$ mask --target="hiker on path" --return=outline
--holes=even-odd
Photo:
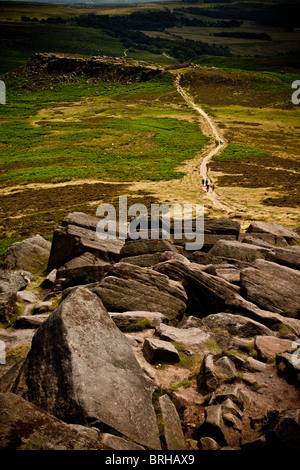
[[[208,182],[206,186],[207,192],[209,192],[209,184]]]
[[[212,191],[214,191],[215,187],[213,183],[212,186]]]
[[[205,181],[203,177],[202,182],[202,186],[204,186]]]
[[[206,187],[209,183],[209,182],[208,178],[206,178],[206,183],[205,181],[206,185]]]

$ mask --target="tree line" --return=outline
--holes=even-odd
[[[177,26],[179,27],[192,24],[188,18],[183,18],[181,14],[175,14],[166,9],[165,11],[143,12],[134,12],[129,15],[119,15],[115,16],[103,15],[97,15],[92,13],[66,19],[61,17],[44,19],[40,20],[40,23],[56,24],[69,24],[76,25],[81,27],[98,29],[110,36],[120,38],[125,47],[131,52],[138,50],[144,50],[156,54],[160,54],[164,53],[176,59],[181,62],[186,61],[199,56],[206,55],[231,56],[228,46],[211,44],[185,39],[172,39],[156,37],[149,37],[142,31],[163,31],[167,28]]]

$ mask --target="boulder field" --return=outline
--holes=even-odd
[[[54,232],[52,243],[37,235],[9,246],[5,263],[0,272],[0,449],[16,450],[179,450],[190,451],[213,450],[294,450],[300,446],[300,232],[269,222],[253,222],[243,234],[238,221],[230,219],[204,219],[204,248],[196,251],[186,251],[184,243],[171,233],[169,239],[115,239],[99,240],[96,230],[98,219],[83,213],[75,212],[68,215]]]

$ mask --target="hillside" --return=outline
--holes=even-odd
[[[24,64],[34,53],[43,52],[77,54],[82,56],[107,55],[114,57],[123,55],[131,59],[152,61],[164,65],[178,64],[188,60],[194,63],[252,70],[282,70],[294,72],[299,68],[296,58],[299,53],[299,32],[297,20],[299,16],[299,2],[272,2],[266,3],[233,1],[222,3],[157,2],[151,3],[138,3],[126,5],[75,5],[38,3],[0,2],[0,22],[2,33],[0,41],[0,73],[4,73]]]
[[[203,465],[201,450],[288,451],[300,448],[299,354],[300,322],[300,261],[299,108],[292,100],[293,84],[299,81],[299,66],[295,60],[299,52],[298,3],[222,1],[211,3],[163,2],[112,5],[0,2],[0,74],[2,95],[5,87],[5,103],[0,105],[0,450],[100,450],[99,459],[114,459],[117,451],[127,450],[129,465],[143,468],[148,456],[176,451],[177,458],[186,457],[185,464]],[[175,218],[176,208],[185,218]],[[111,237],[102,236],[108,229]]]
[[[0,449],[13,450],[86,450],[119,451],[151,451],[176,451],[178,459],[186,454],[194,466],[202,459],[202,450],[285,451],[297,450],[300,440],[299,391],[299,337],[300,333],[299,306],[299,232],[274,223],[251,223],[243,234],[237,221],[224,218],[204,218],[204,247],[190,251],[173,229],[169,239],[134,239],[134,230],[129,228],[127,239],[99,239],[97,229],[100,219],[83,213],[74,212],[67,215],[55,229],[52,244],[38,235],[12,245],[8,251],[6,269],[0,270],[1,329],[0,402]],[[114,453],[105,452],[98,455],[100,462]]]
[[[242,221],[243,227],[250,220],[273,220],[295,228],[299,223],[299,163],[295,141],[299,132],[297,121],[300,112],[290,101],[290,83],[295,77],[287,74],[242,72],[194,66],[167,69],[157,65],[124,59],[99,58],[93,59],[37,54],[23,67],[5,76],[8,92],[8,102],[2,109],[0,130],[2,134],[2,168],[1,172],[2,240],[4,251],[9,241],[39,233],[44,236],[50,236],[54,227],[69,211],[82,210],[94,215],[97,205],[102,202],[112,202],[125,191],[134,201],[143,199],[148,206],[151,202],[174,203],[204,203],[206,214],[215,216],[229,215]],[[191,100],[206,111],[227,144],[207,163],[208,174],[216,188],[214,194],[203,191],[199,165],[214,147],[214,137],[206,119],[190,104]],[[180,74],[180,82],[190,101],[186,101],[176,88],[175,78]]]

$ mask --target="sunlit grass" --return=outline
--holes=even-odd
[[[244,160],[254,156],[257,157],[257,156],[262,157],[266,156],[270,154],[270,152],[260,150],[260,149],[253,148],[249,148],[234,144],[229,144],[224,150],[222,153],[214,156],[214,160],[217,161],[223,161],[230,160],[243,159]]]
[[[73,83],[63,83],[55,85],[52,90],[42,90],[19,93],[19,83],[11,90],[12,102],[8,103],[4,113],[12,119],[0,125],[0,163],[3,169],[0,175],[0,181],[28,182],[33,181],[67,181],[71,179],[87,179],[94,178],[117,181],[163,180],[183,177],[184,173],[177,170],[183,162],[195,156],[201,149],[207,140],[193,121],[193,112],[185,108],[181,110],[172,104],[161,103],[154,101],[162,92],[175,90],[172,80],[169,76],[163,76],[160,80],[124,85],[120,83],[111,84],[103,82],[91,83],[85,76]],[[145,103],[145,107],[141,107],[141,102]]]

